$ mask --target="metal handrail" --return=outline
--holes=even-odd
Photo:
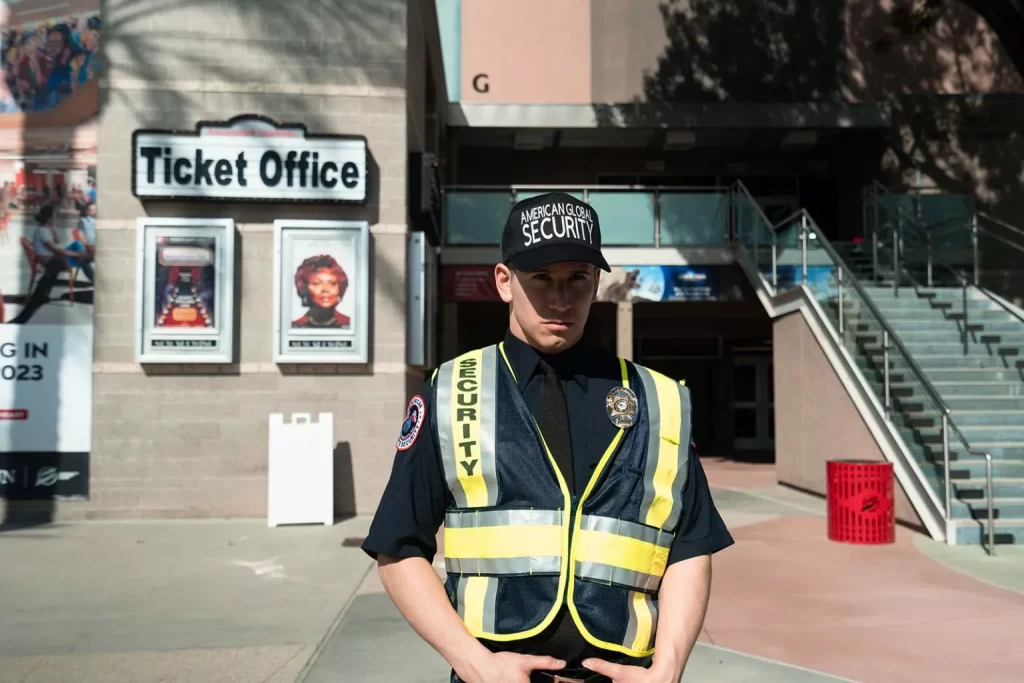
[[[942,419],[945,517],[947,521],[952,520],[952,487],[950,475],[949,440],[950,430],[958,437],[967,453],[985,457],[987,470],[986,489],[989,506],[989,553],[994,554],[993,536],[994,532],[992,504],[991,457],[989,453],[973,449],[969,441],[952,420],[952,411],[946,404],[873,303],[856,278],[851,278],[850,282],[868,311],[883,330],[884,381],[885,417],[889,421],[890,400],[888,351],[890,342],[904,358],[911,373],[926,392]],[[806,209],[803,209],[773,225],[761,214],[772,234],[774,247],[777,240],[777,228],[783,224],[790,225],[798,216],[801,220],[802,241],[805,281],[806,285],[806,255],[808,231],[813,232],[818,242],[838,266],[840,293],[839,307],[842,312],[842,301],[843,269],[849,270],[841,256],[835,250]],[[756,206],[756,202],[739,180],[736,186],[743,191],[749,203]],[[840,311],[840,327],[843,319]]]
[[[987,504],[987,551],[990,556],[995,556],[994,529],[994,487],[992,479],[992,457],[990,453],[972,448],[968,439],[951,419],[952,412],[947,406],[942,417],[943,451],[945,484],[946,519],[951,521],[951,489],[949,459],[949,444],[948,435],[950,428],[960,440],[968,454],[985,458],[986,474],[985,488]],[[929,269],[929,278],[932,264],[936,263],[951,272],[960,280],[964,293],[964,346],[966,355],[968,348],[968,312],[966,292],[969,285],[966,276],[947,264],[940,261],[934,261],[928,247]],[[906,352],[905,348],[900,345],[903,352],[907,356],[926,389],[934,390],[930,383]],[[932,238],[929,229],[964,217],[962,216],[955,219],[947,219],[931,226],[924,226],[926,238]],[[894,280],[898,282],[898,277],[902,274],[906,274],[917,286],[921,286],[909,272],[899,272],[903,269],[894,268]],[[976,288],[981,290],[984,294],[1004,308],[1009,311],[1002,303],[992,297],[990,293],[974,284]],[[976,219],[972,224],[972,229],[975,233],[974,241],[976,250],[977,241],[976,234],[979,229]],[[819,232],[819,238],[826,247],[834,254],[827,242]],[[896,225],[897,236],[901,232],[900,225]],[[877,195],[870,197],[880,204]],[[898,212],[900,219],[904,218],[903,212]],[[940,405],[946,406],[944,402],[939,398]],[[974,216],[981,215],[980,212],[974,212]],[[975,276],[977,278],[977,266]]]

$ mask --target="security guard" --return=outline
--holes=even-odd
[[[521,201],[512,208],[502,237],[502,263],[495,267],[496,288],[509,307],[509,329],[502,343],[471,351],[443,364],[411,400],[399,436],[393,470],[363,549],[377,560],[383,585],[410,624],[453,668],[451,680],[469,683],[525,683],[536,681],[678,682],[702,625],[710,589],[711,555],[734,543],[713,503],[703,469],[690,447],[690,393],[682,383],[579,342],[598,288],[599,270],[611,270],[601,252],[601,230],[595,209],[565,193],[549,193]],[[432,566],[442,522],[447,579],[442,586]]]

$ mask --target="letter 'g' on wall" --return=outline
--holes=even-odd
[[[542,103],[581,104],[591,103],[591,0],[469,0],[462,0],[460,23],[461,101],[512,104]]]

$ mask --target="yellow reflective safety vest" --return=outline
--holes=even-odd
[[[638,400],[638,420],[630,427],[618,430],[582,493],[572,496],[521,394],[502,344],[472,351],[443,364],[434,375],[435,409],[432,418],[448,487],[455,503],[445,516],[444,549],[449,599],[473,636],[494,641],[509,641],[535,636],[551,623],[564,601],[584,638],[595,646],[637,657],[653,654],[658,611],[658,591],[681,514],[681,497],[688,470],[691,413],[689,391],[682,383],[620,358],[622,385],[633,390]]]

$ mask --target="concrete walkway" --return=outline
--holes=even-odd
[[[305,526],[268,529],[263,521],[96,522],[0,531],[0,683],[325,683],[329,681],[395,683],[447,681],[448,665],[408,627],[384,592],[369,559],[356,547],[343,547],[344,539],[363,536],[370,520],[360,518],[329,527]],[[823,500],[774,486],[771,468],[705,463],[718,505],[738,542],[715,558],[711,608],[683,681],[822,683],[840,680],[875,682],[978,680],[1019,681],[1024,670],[1024,655],[1014,647],[1024,626],[1024,595],[1001,588],[1024,589],[1024,553],[1009,547],[990,559],[975,548],[948,548],[900,528],[894,546],[864,547],[829,543],[825,538]]]
[[[369,520],[357,519],[330,527],[305,526],[268,529],[262,521],[93,522],[0,532],[0,679],[4,683],[192,683],[199,682],[292,683],[369,570],[372,562],[357,548],[341,547],[344,537],[364,535]]]

